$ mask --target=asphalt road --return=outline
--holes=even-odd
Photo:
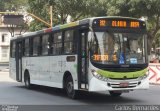
[[[106,106],[107,105],[111,106],[113,109],[112,105],[160,105],[160,86],[156,85],[151,85],[149,90],[139,90],[128,93],[122,94],[122,96],[117,98],[114,98],[112,97],[108,94],[102,93],[104,94],[90,93],[85,93],[87,92],[82,93],[82,95],[80,99],[76,100],[69,99],[62,90],[56,89],[55,88],[43,87],[37,86],[30,90],[25,88],[23,84],[24,83],[19,83],[9,78],[9,76],[8,72],[0,72],[0,105],[37,105],[41,107],[43,107],[40,105],[50,105],[59,105],[76,106],[76,108],[78,104],[78,107],[82,105],[82,106],[87,105],[91,106],[104,105]]]

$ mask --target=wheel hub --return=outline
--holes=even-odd
[[[71,93],[73,90],[73,83],[72,82],[68,82],[67,87],[68,92]]]

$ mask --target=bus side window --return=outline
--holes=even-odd
[[[29,41],[29,47],[30,45],[29,51],[29,55],[32,56],[33,56],[33,38],[30,38]]]
[[[57,32],[59,33],[54,33],[54,38],[52,46],[53,48],[53,53],[54,55],[58,55],[62,53],[62,32]]]
[[[23,49],[24,53],[23,51],[24,55],[25,56],[29,56],[29,39],[25,39],[24,42],[24,51]]]
[[[38,56],[39,45],[40,41],[40,37],[34,37],[33,40],[33,56]]]
[[[42,38],[42,55],[48,55],[49,47],[49,41],[48,43],[49,39],[49,34],[45,35],[43,35]]]
[[[74,52],[73,49],[74,45],[73,47],[74,41],[73,42],[74,35],[74,31],[73,30],[72,30],[65,31],[65,32],[64,36],[65,34],[64,39],[64,53],[67,54],[72,54]]]
[[[53,32],[49,38],[49,54],[51,54],[52,56],[53,52],[53,47],[54,49],[53,45],[54,39],[54,35]]]

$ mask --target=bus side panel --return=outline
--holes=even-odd
[[[55,73],[54,73],[53,72],[51,76],[50,67],[51,69],[50,64],[51,63],[50,60],[51,56],[41,56],[37,57],[27,57],[23,58],[23,66],[22,64],[23,70],[23,78],[24,78],[24,74],[25,70],[29,70],[28,71],[30,75],[30,80],[31,84],[41,85],[45,86],[56,87],[60,88],[63,86],[59,84],[57,86],[57,82],[56,84],[55,80],[53,81],[52,79],[55,79],[53,75],[53,73],[55,76]],[[53,68],[54,70],[55,65]],[[23,80],[24,83],[24,79]]]
[[[10,72],[9,74],[10,78],[14,79],[15,81],[16,79],[16,62],[15,58],[10,58],[9,66]]]
[[[75,60],[71,62],[72,61],[68,62],[66,61],[67,56],[66,55],[62,56],[62,55],[60,56],[52,56],[34,57],[30,57],[30,61],[29,61],[26,59],[23,60],[25,65],[22,66],[25,67],[28,69],[28,70],[30,74],[31,83],[34,84],[42,85],[47,86],[61,88],[63,87],[63,77],[65,72],[68,71],[70,72],[73,78],[74,82],[74,88],[77,89],[78,89],[77,80],[77,61],[76,63],[77,58],[74,54]],[[24,69],[26,68],[22,68]]]
[[[52,80],[49,80],[53,83],[53,87],[63,88],[62,87],[62,83],[63,85],[62,79],[63,81],[63,75],[64,73],[62,71],[62,56],[60,55],[58,56],[50,56],[50,79]]]
[[[78,89],[78,84],[77,69],[77,55],[64,55],[66,56],[62,56],[62,73],[63,71],[62,76],[58,77],[63,79],[63,76],[66,71],[69,71],[71,74],[73,78],[74,85],[74,89],[78,90],[76,89]],[[71,60],[67,60],[67,58],[70,59],[68,58],[73,58]],[[59,82],[61,82],[60,80]]]
[[[24,58],[23,61],[23,73],[26,70],[28,70],[30,75],[30,82],[33,84],[42,85],[46,86],[55,87],[53,83],[51,83],[50,70],[50,66],[49,68],[50,63],[49,60],[50,62],[50,57],[48,56],[40,56],[38,57],[34,57]]]
[[[29,58],[25,57],[22,57],[22,82],[24,82],[24,75],[26,68],[28,71],[29,68],[28,63],[29,65],[29,60],[26,60]]]
[[[39,80],[42,81],[50,81],[50,68],[49,67],[50,63],[50,59],[49,58],[51,57],[47,56],[41,56],[43,57],[39,57],[39,59],[36,64],[38,65],[39,73]]]
[[[28,70],[30,75],[30,79],[32,84],[35,84],[47,86],[61,88],[63,87],[63,77],[65,72],[68,71],[70,72],[73,78],[75,87],[73,88],[78,89],[77,80],[77,56],[75,55],[71,55],[75,57],[75,60],[71,62],[72,61],[68,62],[66,61],[67,56],[65,55],[63,56],[51,56],[33,57],[26,57],[22,59],[23,74],[23,82],[24,80],[24,74],[25,70]]]
[[[32,80],[39,80],[39,72],[40,68],[39,63],[40,65],[40,61],[39,57],[30,57],[28,58],[29,60],[26,59],[26,66],[28,69],[30,76],[30,80],[32,84]]]

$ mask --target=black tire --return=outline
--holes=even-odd
[[[123,93],[119,92],[109,91],[110,95],[113,97],[118,97]]]
[[[68,76],[65,81],[65,90],[69,98],[73,99],[77,99],[78,97],[78,91],[74,90],[74,85],[73,80],[71,76]]]
[[[30,82],[30,77],[28,73],[26,73],[24,77],[24,81],[25,85],[26,88],[31,89],[32,85]]]

